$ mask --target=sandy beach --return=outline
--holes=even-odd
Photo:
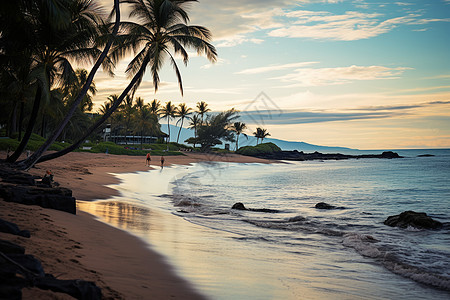
[[[204,298],[175,273],[162,255],[151,250],[139,239],[125,232],[98,221],[90,214],[80,211],[73,215],[64,212],[32,206],[28,206],[0,201],[0,218],[15,223],[22,229],[30,230],[31,235],[29,239],[0,232],[0,239],[7,240],[25,247],[27,254],[32,254],[41,261],[45,271],[54,275],[60,279],[81,279],[95,282],[102,290],[104,299],[200,299]],[[144,157],[83,153],[70,153],[66,156],[40,164],[28,172],[34,175],[42,176],[49,169],[54,175],[54,180],[64,187],[71,188],[74,198],[82,200],[106,199],[117,194],[115,190],[105,186],[118,182],[112,173],[125,173],[149,170]],[[174,164],[188,164],[201,161],[220,161],[244,163],[266,163],[270,161],[232,154],[224,155],[216,155],[191,153],[181,156],[165,156],[165,167]],[[22,290],[24,299],[72,299],[68,296],[34,288]],[[160,157],[152,157],[151,166],[160,168]],[[0,159],[7,155],[0,152]]]

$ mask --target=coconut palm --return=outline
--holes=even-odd
[[[168,137],[168,142],[170,142],[170,119],[176,116],[176,107],[169,101],[170,102],[166,102],[165,106],[161,109],[162,118],[167,118]]]
[[[154,99],[149,105],[150,112],[155,115],[158,116],[159,116],[160,110],[161,110],[161,106],[160,102],[156,99]]]
[[[104,63],[110,61],[105,59],[107,54],[112,44],[111,38],[107,41],[103,51],[98,50],[94,43],[96,38],[101,34],[100,27],[103,23],[103,18],[98,5],[92,0],[74,0],[70,2],[69,10],[71,18],[67,18],[70,25],[66,30],[61,32],[61,30],[48,39],[44,39],[45,35],[52,31],[44,26],[40,32],[45,34],[38,38],[39,41],[49,42],[43,43],[43,47],[37,47],[37,61],[40,68],[43,69],[46,76],[40,76],[48,80],[43,83],[50,87],[53,81],[51,76],[57,76],[65,82],[72,77],[73,70],[68,58],[77,59],[82,62],[89,60],[93,61],[96,56],[97,58],[78,96],[73,103],[65,117],[54,132],[38,150],[29,158],[20,165],[23,169],[29,169],[40,159],[42,155],[61,133],[75,112],[81,102],[88,91],[97,70],[102,64],[107,72],[111,72],[110,65]],[[114,7],[116,15],[115,25],[111,33],[112,38],[118,32],[120,19],[119,0],[114,0]],[[41,88],[38,88],[37,94],[42,93]],[[59,44],[53,45],[53,41],[59,41]],[[39,107],[39,103],[35,103],[33,107]],[[21,151],[19,146],[16,151]]]
[[[261,139],[261,143],[263,142],[264,138],[271,135],[266,131],[268,130],[258,127],[254,133],[253,133],[254,135],[257,139],[257,146],[258,144],[259,139]]]
[[[200,55],[205,55],[210,61],[215,62],[217,58],[216,48],[210,43],[211,34],[207,27],[188,25],[189,19],[185,6],[196,0],[146,0],[121,0],[121,2],[131,4],[130,16],[137,18],[141,23],[125,22],[121,23],[122,27],[121,35],[116,39],[116,43],[112,53],[114,63],[136,49],[136,55],[127,67],[126,72],[132,79],[119,98],[119,103],[112,106],[109,114],[103,116],[76,142],[64,150],[43,157],[38,161],[43,161],[61,156],[79,147],[84,140],[109,117],[128,93],[136,91],[140,84],[147,68],[150,68],[155,93],[158,89],[160,80],[159,73],[166,59],[169,59],[175,71],[178,81],[181,94],[183,95],[183,90],[181,74],[174,58],[174,54],[180,55],[187,66],[189,56],[186,48],[193,48]]]
[[[125,142],[127,145],[127,140],[126,136],[128,135],[132,120],[132,117],[135,111],[135,109],[133,105],[133,98],[129,95],[127,95],[123,104],[119,107],[122,114],[123,114],[125,122]]]
[[[197,103],[197,112],[201,117],[201,122],[203,125],[204,114],[205,114],[211,110],[208,108],[208,104],[203,101]]]
[[[241,122],[235,122],[232,127],[236,134],[236,148],[235,150],[237,151],[239,147],[238,148],[238,143],[240,134],[242,134],[247,138],[248,138],[247,136],[243,131],[247,128],[245,123]]]
[[[183,123],[185,118],[190,114],[192,109],[187,107],[185,103],[180,103],[176,111],[176,116],[180,118],[179,121],[181,121],[181,123],[177,138],[177,144],[179,141],[179,139],[181,131],[183,127]]]
[[[136,131],[140,132],[141,138],[141,150],[143,147],[143,137],[146,132],[148,134],[156,132],[159,125],[158,126],[158,121],[156,115],[152,114],[150,110],[147,106],[142,106],[141,108],[137,110],[137,113],[135,117],[135,127]]]
[[[197,132],[198,128],[201,124],[201,121],[199,115],[196,114],[191,117],[189,117],[190,120],[189,127],[187,128],[194,129],[194,140],[193,145],[194,143],[194,148],[195,148],[197,137],[198,139]]]

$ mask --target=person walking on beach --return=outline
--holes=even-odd
[[[147,153],[146,160],[146,166],[150,166],[151,157],[150,153]]]
[[[160,158],[161,164],[161,168],[163,168],[165,160],[163,155],[162,157],[161,155],[161,160]]]

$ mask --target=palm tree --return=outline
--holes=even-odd
[[[170,118],[171,118],[175,117],[176,113],[176,108],[170,101],[165,103],[167,104],[162,108],[161,112],[162,114],[162,118],[167,118],[168,136],[168,142],[170,142]]]
[[[150,67],[155,93],[159,85],[159,72],[166,58],[169,58],[177,77],[181,94],[183,95],[181,76],[175,60],[172,54],[179,54],[183,59],[184,64],[187,65],[189,57],[185,47],[193,48],[200,54],[205,54],[210,61],[215,62],[217,58],[216,48],[210,43],[211,33],[206,27],[187,25],[189,18],[184,7],[195,0],[179,0],[175,1],[163,0],[146,1],[140,0],[121,0],[132,5],[130,15],[138,18],[142,24],[127,22],[122,22],[122,34],[117,37],[115,46],[112,53],[112,61],[116,62],[133,50],[138,50],[136,55],[127,67],[126,72],[132,79],[120,96],[118,103],[113,105],[109,113],[103,116],[94,124],[89,129],[80,139],[69,147],[58,152],[47,155],[38,161],[44,161],[64,155],[79,147],[88,136],[106,120],[130,91],[135,92],[141,82],[147,68]]]
[[[179,139],[181,131],[183,127],[183,123],[185,118],[190,114],[192,109],[187,107],[185,103],[180,103],[177,109],[176,114],[180,119],[179,122],[181,119],[181,123],[177,138],[177,144],[179,141]]]
[[[238,148],[239,135],[242,134],[247,138],[248,138],[247,136],[243,131],[247,128],[245,123],[241,122],[235,122],[232,127],[236,134],[236,148],[235,150],[237,151],[239,147]]]
[[[158,116],[159,116],[160,110],[161,110],[161,106],[160,102],[156,99],[154,99],[149,105],[150,112],[155,115]]]
[[[194,129],[194,149],[195,147],[197,138],[198,138],[197,134],[197,130],[200,125],[201,125],[201,121],[199,117],[200,116],[196,114],[191,117],[189,117],[190,120],[189,127],[187,128]]]
[[[152,114],[149,108],[145,106],[144,106],[139,109],[138,109],[135,122],[136,130],[140,132],[141,138],[141,151],[143,147],[143,139],[144,133],[151,133],[155,132],[157,127],[158,121],[156,115]]]
[[[263,141],[263,139],[270,135],[267,131],[266,129],[261,129],[263,128],[258,127],[254,133],[253,133],[254,135],[257,139],[257,146],[258,144],[259,139],[261,139],[261,144]]]
[[[203,123],[204,114],[210,111],[209,107],[208,109],[208,104],[203,101],[197,103],[197,112],[201,117],[201,121],[202,125]]]
[[[98,68],[102,65],[107,71],[111,71],[108,65],[104,63],[107,55],[112,44],[112,38],[109,38],[104,47],[103,51],[98,50],[93,43],[95,38],[99,36],[100,32],[99,27],[103,22],[101,15],[98,10],[98,6],[92,0],[78,0],[71,2],[71,6],[73,17],[69,19],[70,30],[59,36],[66,37],[67,40],[64,39],[60,42],[62,46],[58,54],[57,49],[49,49],[47,44],[43,49],[46,51],[50,50],[55,56],[41,56],[41,58],[51,58],[50,62],[54,62],[54,67],[57,67],[63,78],[68,79],[72,69],[70,63],[64,56],[78,58],[82,61],[98,57],[89,74],[80,93],[73,103],[65,117],[54,132],[38,150],[29,158],[21,164],[22,168],[29,169],[40,159],[42,155],[61,133],[73,115],[89,89]],[[120,18],[119,0],[114,0],[114,9],[116,17],[114,26],[110,35],[113,37],[117,34],[119,28]],[[41,92],[38,87],[37,97]],[[45,27],[43,32],[49,31]],[[33,106],[39,106],[39,102]],[[16,153],[20,148],[19,146]],[[54,156],[59,157],[60,155]]]
[[[135,111],[135,109],[133,106],[133,99],[131,96],[127,95],[125,98],[125,102],[120,106],[122,114],[124,115],[125,125],[125,144],[127,144],[127,138],[131,124],[132,120],[132,117]]]
[[[239,118],[238,111],[232,109],[227,111],[208,117],[204,124],[201,125],[198,130],[198,140],[201,145],[202,151],[209,151],[212,146],[223,143],[221,140],[230,141],[234,141],[232,132],[231,130],[233,121]]]

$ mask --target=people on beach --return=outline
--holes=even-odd
[[[163,168],[165,160],[163,155],[162,157],[161,155],[161,160],[160,158],[161,164],[161,168]]]
[[[150,153],[147,153],[146,160],[146,166],[150,166],[151,157]]]
[[[53,175],[50,170],[47,170],[46,173],[42,179],[42,183],[51,187],[52,185],[53,179]]]

